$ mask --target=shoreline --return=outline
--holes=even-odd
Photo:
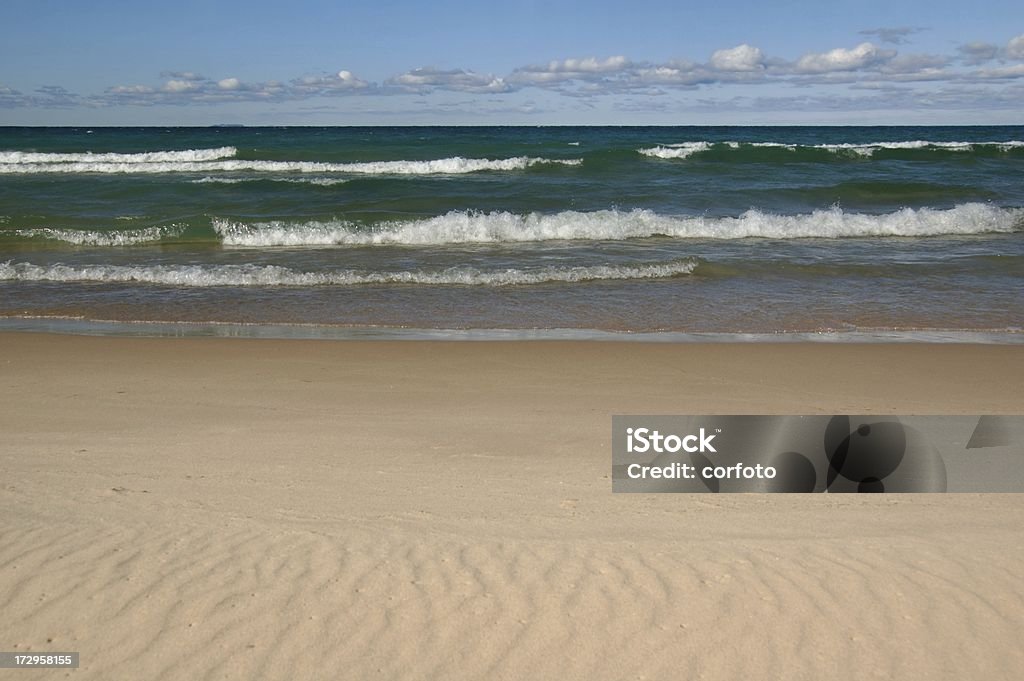
[[[37,333],[67,335],[115,337],[223,337],[286,340],[439,341],[561,341],[651,343],[828,343],[855,344],[894,343],[986,344],[1009,345],[1024,344],[1024,329],[874,329],[803,331],[741,332],[634,331],[591,328],[426,328],[401,326],[336,325],[313,323],[254,323],[202,321],[103,320],[46,316],[0,317],[0,333]]]

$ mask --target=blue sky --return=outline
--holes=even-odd
[[[536,0],[489,3],[458,0],[353,2],[183,1],[168,3],[4,0],[0,7],[0,124],[110,125],[303,124],[776,124],[1024,123],[1024,11],[1019,2],[877,1],[845,2],[674,2],[647,0],[628,2]]]

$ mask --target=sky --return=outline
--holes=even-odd
[[[1024,8],[1019,0],[921,0],[623,1],[510,0],[503,2],[378,0],[371,2],[192,0],[153,3],[119,0],[3,0],[0,4],[0,125],[533,125],[1024,124]]]

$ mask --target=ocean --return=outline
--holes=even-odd
[[[294,334],[476,334],[481,337],[629,336],[895,338],[971,338],[1024,343],[1024,127],[306,127],[224,128],[0,128],[0,328],[122,329],[137,323],[181,329],[291,329]]]

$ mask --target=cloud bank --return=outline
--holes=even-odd
[[[755,45],[744,43],[715,50],[704,61],[676,60],[653,62],[633,59],[623,55],[574,57],[521,66],[502,76],[466,68],[442,69],[430,66],[417,67],[377,82],[366,81],[345,67],[334,72],[298,76],[287,80],[246,81],[230,73],[210,76],[188,71],[161,72],[159,84],[116,84],[94,94],[77,94],[57,85],[44,85],[26,93],[0,83],[0,108],[36,108],[67,109],[82,107],[215,105],[232,102],[283,102],[336,97],[425,95],[437,92],[463,93],[480,97],[497,97],[518,91],[539,90],[587,100],[612,95],[654,96],[734,85],[752,88],[774,84],[777,91],[759,97],[753,92],[739,99],[756,105],[786,108],[796,106],[886,106],[901,102],[901,106],[932,107],[1024,106],[1024,33],[1001,44],[978,41],[958,45],[954,53],[943,55],[905,52],[868,41],[787,59],[769,55]],[[859,32],[887,45],[904,46],[921,27],[872,28]],[[778,95],[778,88],[818,88],[816,94]],[[697,104],[714,102],[726,110],[738,100],[704,99]],[[843,88],[842,93],[821,91],[830,86]],[[641,106],[635,98],[629,106]],[[872,90],[876,95],[857,94]]]

